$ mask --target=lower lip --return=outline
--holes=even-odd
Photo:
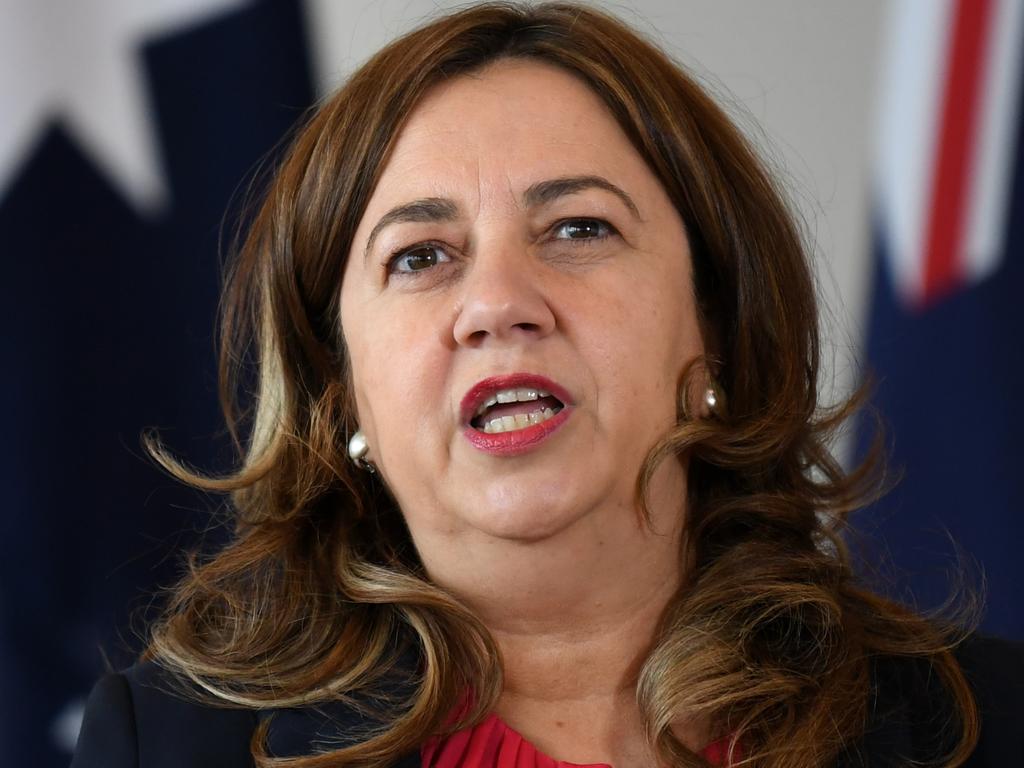
[[[542,443],[564,424],[568,420],[570,408],[565,406],[551,418],[541,423],[517,430],[506,432],[490,434],[482,432],[472,427],[466,427],[464,433],[472,445],[479,450],[495,456],[515,456],[529,452]]]

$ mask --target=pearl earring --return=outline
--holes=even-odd
[[[348,454],[350,459],[355,465],[364,470],[371,472],[375,471],[374,465],[365,458],[369,451],[369,445],[365,435],[362,430],[357,430],[350,439],[348,445]]]
[[[710,387],[705,390],[704,397],[704,401],[710,411],[714,413],[718,402],[717,394],[713,388]]]
[[[721,417],[725,405],[724,398],[718,385],[716,382],[711,382],[705,390],[703,394],[703,402],[707,409],[709,416],[716,417]]]

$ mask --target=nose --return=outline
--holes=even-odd
[[[464,278],[458,311],[453,330],[454,339],[458,345],[474,347],[493,341],[521,341],[543,338],[555,329],[555,316],[545,293],[538,267],[525,252],[517,253],[514,249],[502,248],[478,254]]]

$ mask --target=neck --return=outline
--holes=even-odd
[[[506,693],[543,701],[569,701],[597,696],[614,696],[633,691],[640,664],[646,656],[665,608],[680,585],[679,537],[659,535],[640,529],[617,534],[614,547],[604,542],[571,555],[562,547],[530,562],[520,562],[513,574],[530,574],[527,578],[512,575],[517,587],[502,591],[499,584],[478,585],[473,594],[459,593],[479,615],[498,643],[503,655]]]
[[[636,677],[650,647],[665,609],[682,582],[681,543],[684,513],[679,488],[652,496],[652,525],[643,522],[633,509],[599,509],[549,539],[528,542],[501,540],[465,532],[445,545],[441,558],[423,557],[432,578],[468,604],[490,630],[502,653],[506,682],[497,713],[536,746],[556,758],[576,762],[612,762],[617,766],[652,763],[637,751],[645,747],[635,695]]]

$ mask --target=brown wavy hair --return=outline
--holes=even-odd
[[[229,492],[237,524],[232,543],[210,558],[193,558],[152,638],[149,653],[220,703],[255,708],[294,706],[341,698],[376,708],[379,718],[356,745],[286,761],[265,754],[259,730],[252,745],[260,766],[386,766],[430,737],[479,721],[502,691],[501,658],[492,638],[470,610],[426,578],[395,502],[374,477],[346,461],[346,440],[356,427],[346,354],[339,326],[339,288],[357,224],[405,121],[432,86],[504,59],[533,59],[572,73],[598,95],[662,185],[686,224],[704,340],[725,406],[714,419],[687,413],[651,452],[637,485],[639,506],[656,465],[672,456],[687,456],[689,477],[684,562],[695,564],[686,586],[669,607],[638,680],[638,701],[652,745],[666,766],[704,765],[672,732],[673,720],[699,717],[742,744],[743,765],[797,768],[825,765],[862,734],[869,714],[874,660],[892,655],[922,658],[943,682],[958,714],[957,736],[937,761],[956,766],[970,753],[978,734],[972,697],[951,652],[951,632],[859,586],[842,538],[846,517],[876,493],[874,461],[846,474],[829,452],[829,438],[858,402],[823,411],[818,402],[819,349],[816,298],[805,245],[777,185],[733,123],[698,84],[656,47],[610,15],[580,5],[487,3],[440,18],[384,47],[311,115],[279,165],[233,262],[224,292],[220,394],[242,461],[231,476],[212,478],[184,468],[151,439],[150,450],[173,474],[201,489]],[[469,689],[473,704],[456,723],[448,720]]]

